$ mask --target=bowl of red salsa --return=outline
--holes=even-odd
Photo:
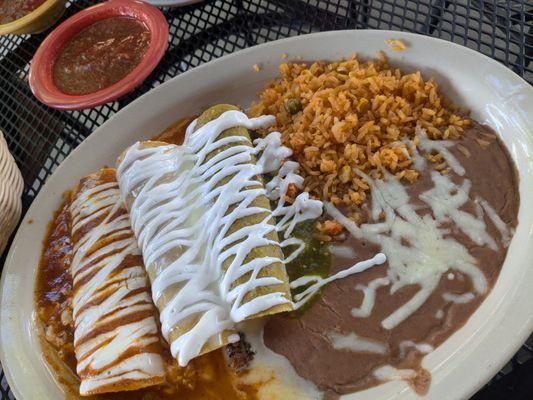
[[[0,0],[0,24],[6,24],[21,18],[27,15],[36,9],[43,4],[46,0]]]
[[[110,0],[79,12],[59,25],[42,43],[32,60],[29,76],[30,87],[35,96],[43,103],[54,108],[70,110],[91,108],[117,99],[131,91],[145,80],[157,65],[163,56],[168,44],[168,25],[164,16],[157,8],[141,1],[131,0]]]
[[[19,34],[38,33],[47,29],[55,23],[64,13],[66,0],[0,0],[0,35],[7,34]]]

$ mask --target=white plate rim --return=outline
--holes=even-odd
[[[470,56],[490,66],[487,70],[498,71],[497,76],[505,78],[505,87],[511,90],[510,95],[501,98],[509,101],[518,93],[521,97],[520,104],[533,105],[533,91],[527,82],[497,62],[475,51],[456,44],[435,38],[402,32],[375,30],[348,30],[346,31],[322,32],[265,43],[219,58],[180,75],[166,82],[133,102],[108,120],[71,153],[56,170],[31,205],[16,236],[6,261],[0,285],[0,323],[4,326],[6,319],[4,309],[4,300],[7,271],[12,269],[17,250],[27,229],[28,218],[35,217],[34,212],[46,196],[50,195],[50,182],[57,183],[58,176],[63,175],[68,168],[83,151],[102,138],[106,131],[114,129],[117,121],[123,115],[140,109],[139,105],[150,97],[154,98],[156,93],[162,93],[172,86],[177,86],[176,81],[182,82],[196,74],[198,76],[233,59],[238,60],[254,54],[260,62],[262,50],[275,48],[282,49],[301,41],[306,43],[315,40],[342,40],[349,36],[373,39],[398,38],[415,43],[425,43],[429,46],[434,45],[438,48],[447,48],[458,55]],[[490,347],[495,358],[478,370],[470,370],[470,383],[462,383],[459,389],[447,398],[464,398],[473,393],[497,372],[522,344],[533,329],[533,297],[519,292],[520,286],[507,294],[515,296],[515,300],[522,300],[522,304],[516,304],[520,308],[518,313],[524,317],[522,325],[515,324],[505,332],[514,335],[511,341],[498,347]],[[5,363],[8,351],[6,344],[6,333],[3,327],[0,333],[0,358],[3,362],[6,377],[16,397],[22,400],[23,388],[16,382],[12,373],[13,353],[9,356],[10,362]],[[532,121],[526,119],[527,125],[524,132],[526,149],[531,156],[532,140]],[[395,382],[383,386],[395,386],[391,393],[402,394],[402,398],[416,398],[400,383]],[[533,273],[522,275],[522,287],[528,282],[533,284]],[[533,222],[527,226],[529,243],[533,243]],[[521,215],[526,200],[521,187]],[[372,393],[376,391],[372,388],[370,391],[360,392],[349,398],[357,399],[360,393]],[[487,334],[475,333],[483,341],[487,343]],[[510,151],[515,156],[520,149],[514,149]],[[434,386],[432,386],[429,397],[433,398]],[[451,356],[461,359],[460,355],[452,353]],[[445,387],[444,382],[438,382],[439,387]],[[518,247],[513,239],[513,250]],[[463,356],[462,365],[468,365]],[[383,393],[384,398],[393,398]],[[439,349],[448,343],[450,337]],[[533,194],[530,190],[524,193]],[[506,336],[499,332],[500,337]],[[478,313],[479,309],[472,318]]]

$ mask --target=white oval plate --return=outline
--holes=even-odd
[[[533,329],[533,165],[533,89],[524,81],[502,65],[472,50],[437,39],[400,32],[355,30],[313,34],[268,43],[223,57],[181,75],[149,92],[118,113],[93,133],[61,164],[40,192],[27,213],[16,236],[5,265],[1,282],[0,327],[0,357],[9,383],[18,400],[61,399],[61,390],[43,359],[37,337],[33,292],[35,275],[47,224],[60,203],[62,193],[70,188],[83,176],[105,165],[113,165],[116,158],[125,147],[138,140],[152,137],[180,117],[198,113],[207,106],[221,102],[248,105],[266,81],[277,75],[277,67],[284,52],[292,59],[336,59],[357,52],[364,57],[374,57],[377,50],[385,50],[392,62],[407,70],[419,69],[428,77],[434,77],[453,100],[470,108],[475,118],[494,127],[507,145],[520,172],[520,197],[519,223],[501,273],[494,288],[466,325],[425,358],[423,365],[431,371],[433,379],[427,399],[466,399],[492,377],[518,349]],[[418,397],[402,382],[392,382],[345,397],[350,400],[365,399],[414,399]],[[390,38],[402,39],[409,49],[400,53],[390,52],[384,41]],[[253,64],[261,65],[261,72],[253,72]],[[494,190],[498,190],[498,182],[494,182]]]

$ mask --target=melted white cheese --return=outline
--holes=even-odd
[[[513,233],[511,229],[507,225],[500,217],[494,208],[485,200],[481,198],[476,199],[494,225],[498,230],[501,236],[502,242],[505,246],[509,245]]]
[[[435,217],[430,215],[420,216],[405,188],[395,176],[387,175],[384,180],[374,180],[362,173],[358,172],[370,185],[372,193],[372,204],[371,217],[375,222],[358,226],[346,217],[330,203],[326,203],[326,211],[346,228],[354,237],[367,240],[380,246],[383,253],[387,255],[389,267],[388,276],[392,284],[391,289],[392,294],[404,286],[416,284],[421,288],[411,299],[382,321],[382,326],[387,329],[392,329],[405,320],[423,304],[438,285],[442,274],[453,268],[470,277],[476,293],[483,294],[487,289],[487,281],[482,271],[478,268],[476,260],[471,256],[466,247],[449,236],[448,230],[443,228],[441,224],[453,222],[471,239],[476,243],[494,248],[496,242],[488,235],[482,216],[474,216],[459,209],[466,203],[471,184],[466,178],[461,186],[455,185],[450,178],[435,172],[431,175],[435,187],[419,195],[421,200],[428,204]],[[380,221],[381,214],[385,214],[385,221]],[[362,315],[356,310],[356,316]]]
[[[384,365],[374,370],[373,375],[378,379],[382,381],[404,380],[416,377],[416,371],[409,369],[398,369],[392,366],[388,365]]]
[[[357,256],[355,249],[353,247],[344,245],[332,245],[330,248],[330,252],[333,256],[351,259],[355,259]]]
[[[250,345],[252,350],[255,354],[249,368],[245,374],[241,374],[237,378],[238,383],[258,385],[258,398],[261,400],[282,400],[289,399],[318,400],[323,398],[323,394],[316,387],[313,383],[299,376],[288,359],[283,356],[272,351],[264,344],[263,337],[264,318],[257,320],[250,320],[238,327],[244,333],[246,340]]]
[[[465,292],[467,293],[460,294],[448,293],[444,293],[442,297],[446,301],[462,304],[463,304],[467,303],[471,301],[475,298],[475,294],[474,294],[470,292]]]
[[[386,355],[389,350],[387,345],[374,340],[362,337],[354,333],[344,334],[334,331],[326,332],[326,336],[335,350],[345,350],[362,353],[372,353]]]
[[[399,347],[400,352],[399,356],[401,359],[405,357],[408,348],[414,348],[419,352],[423,354],[427,354],[433,351],[434,347],[429,344],[425,343],[416,343],[410,340],[407,340],[400,342]]]
[[[451,181],[449,176],[443,175],[435,171],[431,171],[431,177],[434,183],[434,188],[421,194],[419,198],[431,207],[435,219],[441,224],[448,222],[452,222],[466,235],[479,246],[486,245],[493,250],[497,250],[497,245],[495,241],[486,231],[486,225],[483,219],[461,210],[461,207],[465,205],[469,200],[469,193],[471,186],[470,180],[464,179],[460,187]]]
[[[446,161],[448,165],[457,175],[462,176],[465,174],[465,169],[455,157],[448,149],[452,147],[456,144],[454,141],[446,140],[430,140],[427,136],[425,129],[418,129],[417,134],[419,141],[418,147],[422,150],[428,153],[435,152],[439,153],[443,156]]]
[[[426,166],[426,160],[420,153],[416,145],[413,141],[407,139],[403,142],[408,145],[409,145],[412,150],[413,155],[410,158],[412,159],[413,163],[412,165],[415,170],[420,171],[424,170]]]
[[[356,290],[360,290],[363,291],[363,300],[361,304],[358,308],[352,308],[351,313],[353,317],[360,318],[365,318],[370,316],[372,311],[375,304],[376,293],[377,289],[383,286],[386,286],[390,284],[390,279],[387,277],[381,277],[373,280],[366,286],[360,284],[356,285]]]

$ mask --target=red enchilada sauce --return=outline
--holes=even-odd
[[[56,86],[66,94],[80,95],[92,93],[110,86],[119,81],[131,72],[140,62],[147,50],[150,42],[150,31],[140,22],[130,17],[112,17],[97,22],[84,29],[70,40],[61,51],[53,67],[53,79]]]
[[[5,24],[11,22],[15,20],[23,17],[30,13],[43,4],[45,0],[0,0],[0,24]]]

